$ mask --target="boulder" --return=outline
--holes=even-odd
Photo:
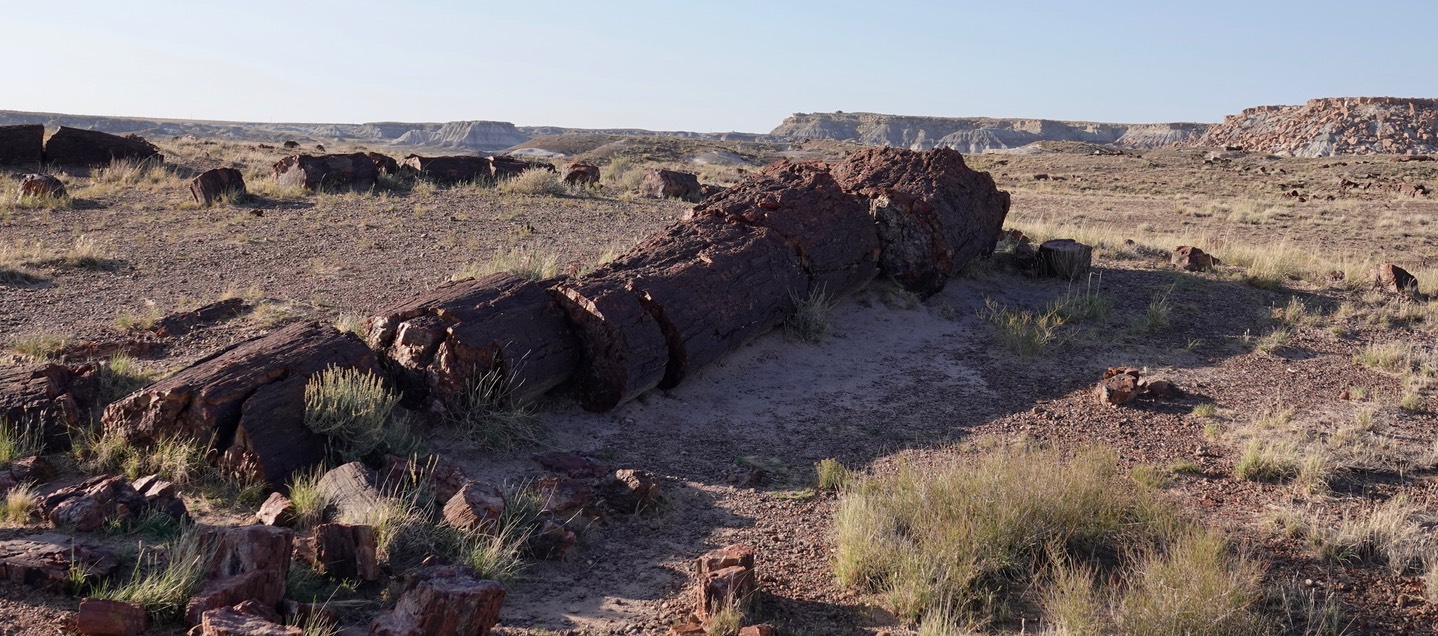
[[[239,316],[249,309],[243,298],[231,298],[207,304],[191,311],[172,313],[156,321],[150,329],[157,337],[174,337],[182,335],[202,325],[231,319]]]
[[[180,498],[173,483],[162,479],[157,475],[151,475],[134,481],[131,485],[144,499],[147,510],[166,515],[178,522],[185,522],[190,521],[187,508]]]
[[[821,291],[832,297],[841,297],[865,285],[879,273],[880,244],[876,226],[867,202],[844,191],[823,163],[793,163],[785,161],[775,163],[724,192],[707,199],[685,217],[690,218],[711,216],[737,223],[767,228],[777,233],[797,252],[812,289]]]
[[[703,198],[702,189],[695,174],[664,169],[656,169],[648,172],[641,181],[640,190],[644,195],[655,198],[676,199],[697,203]]]
[[[755,557],[753,548],[743,544],[734,544],[706,553],[696,560],[696,614],[704,623],[718,611],[736,604],[741,608],[748,605],[757,590],[757,575],[755,569]]]
[[[383,154],[375,152],[369,152],[365,155],[370,158],[379,175],[394,175],[399,173],[400,169],[399,163],[393,158]]]
[[[1418,281],[1414,276],[1404,269],[1391,263],[1381,263],[1375,267],[1372,279],[1374,288],[1402,295],[1417,295],[1419,291]]]
[[[376,538],[372,527],[368,525],[329,523],[316,526],[313,530],[313,538],[315,545],[315,565],[318,572],[329,577],[343,579],[355,579],[363,581],[377,581],[380,577]]]
[[[997,189],[990,174],[968,169],[960,153],[946,148],[920,152],[888,147],[857,150],[832,168],[834,178],[844,190],[864,198],[877,225],[880,246],[879,269],[908,290],[926,298],[942,289],[946,281],[974,259],[993,252],[1011,203],[1008,193]]]
[[[123,475],[100,475],[75,485],[60,489],[40,499],[40,507],[48,521],[57,526],[72,527],[78,531],[87,532],[98,530],[112,520],[131,521],[142,515],[148,508],[145,498],[130,485]]]
[[[224,200],[231,196],[246,196],[247,192],[242,173],[234,168],[215,168],[204,172],[192,179],[189,188],[193,198],[198,203],[208,206],[215,202]]]
[[[60,199],[68,195],[64,183],[52,175],[44,174],[25,174],[21,179],[19,190],[17,197],[17,202],[23,202],[27,199]]]
[[[488,634],[498,621],[506,592],[504,586],[496,582],[482,579],[473,569],[465,566],[428,566],[420,569],[411,576],[393,610],[374,619],[370,628],[370,636],[483,636]]]
[[[119,136],[101,132],[61,126],[46,142],[44,152],[46,162],[52,165],[98,165],[107,164],[114,160],[131,160],[140,161],[151,160],[162,161],[163,157],[155,146],[135,135]]]
[[[98,404],[98,384],[94,367],[89,365],[65,365],[46,363],[36,366],[10,367],[0,368],[0,421],[8,422],[10,426],[36,427],[43,438],[47,450],[61,450],[69,447],[69,431],[89,423],[92,411]]]
[[[62,593],[68,590],[77,576],[87,584],[108,578],[118,568],[119,560],[115,554],[103,548],[82,543],[65,534],[47,533],[0,541],[0,581],[24,585],[52,592]]]
[[[300,147],[300,143],[296,141],[292,140],[288,140],[282,143],[284,149],[297,149]]]
[[[1100,403],[1112,406],[1121,406],[1131,403],[1143,392],[1139,385],[1139,377],[1136,371],[1131,373],[1127,371],[1111,375],[1107,374],[1095,388],[1095,396]]]
[[[41,456],[28,456],[13,461],[10,465],[8,471],[12,479],[17,483],[29,482],[36,484],[43,484],[55,478],[57,471],[50,461]]]
[[[149,628],[149,617],[144,604],[95,598],[85,598],[80,601],[79,608],[75,618],[75,631],[86,636],[140,636]]]
[[[284,595],[294,538],[291,530],[261,525],[222,527],[205,530],[199,535],[200,553],[208,557],[204,575],[205,582],[186,604],[185,616],[190,626],[200,623],[203,614],[211,610],[229,607],[252,599],[264,607],[276,608]]]
[[[444,504],[443,513],[445,520],[451,525],[462,530],[477,530],[497,528],[506,505],[503,495],[493,486],[473,482],[463,487]]]
[[[334,506],[340,515],[362,518],[374,511],[383,498],[377,474],[359,462],[351,462],[331,470],[322,475],[316,486],[319,493]]]
[[[1089,273],[1092,261],[1092,247],[1070,239],[1053,239],[1040,244],[1037,254],[1038,273],[1042,276],[1061,278],[1072,281]]]
[[[778,632],[776,628],[768,624],[760,624],[743,627],[738,633],[738,636],[778,636]]]
[[[40,164],[43,159],[43,150],[45,127],[41,124],[16,125],[0,126],[0,165],[21,165]]]
[[[599,184],[601,174],[599,167],[589,164],[577,163],[570,166],[564,179],[565,184],[580,186],[595,186]]]
[[[601,481],[597,488],[600,498],[614,511],[621,514],[634,514],[648,510],[658,505],[662,497],[662,488],[657,478],[646,471],[630,469],[622,469],[616,471],[606,479]]]
[[[1198,272],[1206,271],[1220,264],[1218,259],[1204,252],[1199,247],[1185,246],[1180,246],[1174,249],[1171,259],[1171,264],[1185,271]]]
[[[263,478],[276,488],[282,488],[294,471],[316,466],[324,457],[327,438],[311,431],[304,423],[304,388],[312,376],[330,367],[350,368],[378,375],[383,374],[371,350],[357,337],[322,323],[300,322],[209,356],[174,374],[109,405],[102,419],[105,429],[140,444],[169,435],[208,441],[214,451],[227,452],[231,447],[254,457]]]
[[[293,155],[283,158],[272,167],[277,184],[287,187],[300,187],[310,191],[335,190],[369,191],[374,187],[378,173],[373,161],[363,153],[326,155]]]
[[[290,498],[279,492],[273,492],[267,499],[256,514],[257,519],[263,524],[272,526],[291,527],[295,520],[295,507]]]

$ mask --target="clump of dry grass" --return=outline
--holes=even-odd
[[[784,322],[785,331],[791,336],[807,343],[819,343],[828,332],[830,325],[829,314],[838,303],[837,299],[825,293],[822,288],[815,288],[803,297],[791,291],[791,302],[795,307],[794,311]]]
[[[558,173],[542,168],[532,168],[526,170],[519,175],[503,181],[496,187],[501,193],[543,196],[561,196],[568,193],[569,189],[562,181]]]
[[[537,281],[555,277],[561,272],[558,255],[552,252],[545,252],[533,249],[514,248],[504,252],[499,252],[490,260],[469,263],[449,278],[455,281],[470,278],[480,278],[497,273],[509,273],[533,281]]]

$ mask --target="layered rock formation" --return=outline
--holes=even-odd
[[[783,140],[826,139],[857,141],[861,143],[921,150],[936,148],[950,148],[969,153],[978,153],[986,150],[1014,148],[1040,141],[1078,141],[1143,148],[1157,147],[1196,139],[1207,129],[1207,124],[1183,123],[1146,124],[1119,124],[1059,121],[1039,119],[950,118],[837,112],[833,113],[799,113],[788,118],[770,134]]]
[[[1227,117],[1223,123],[1214,127],[1191,145],[1239,147],[1251,151],[1285,154],[1300,157],[1315,157],[1354,154],[1425,154],[1438,152],[1438,100],[1382,97],[1312,99],[1300,106],[1263,106],[1246,109],[1239,114]]]

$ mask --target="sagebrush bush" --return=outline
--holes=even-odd
[[[382,378],[372,373],[355,369],[331,366],[312,377],[305,387],[305,424],[310,430],[328,437],[343,448],[347,455],[356,458],[365,456],[385,446],[397,432],[390,429],[399,401],[398,395],[388,389]]]

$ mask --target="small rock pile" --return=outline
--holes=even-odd
[[[1111,406],[1121,406],[1130,405],[1140,398],[1167,400],[1183,398],[1185,393],[1176,385],[1169,381],[1151,377],[1144,377],[1140,370],[1130,367],[1109,368],[1103,375],[1102,379],[1095,388],[1094,394],[1099,403]]]

